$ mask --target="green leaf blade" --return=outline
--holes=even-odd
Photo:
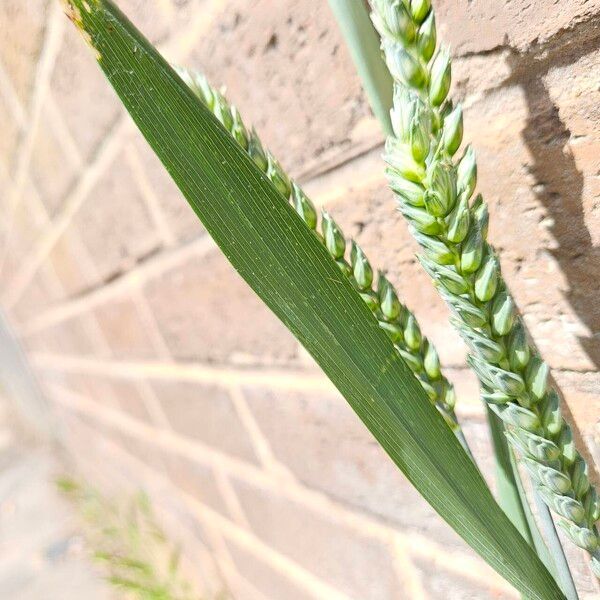
[[[461,447],[366,306],[317,239],[208,110],[197,99],[166,62],[113,4],[103,0],[72,0],[71,17],[88,34],[105,74],[142,132],[212,236],[239,273],[308,350],[398,466],[432,506],[491,565],[527,597],[546,600],[563,597],[556,583],[493,499],[481,475]]]

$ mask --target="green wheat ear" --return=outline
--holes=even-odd
[[[454,412],[456,398],[454,388],[441,371],[438,355],[434,347],[422,333],[414,315],[400,300],[393,286],[382,273],[378,273],[376,282],[370,261],[355,241],[347,240],[338,225],[328,213],[323,210],[321,218],[321,232],[318,231],[319,219],[313,203],[297,184],[286,174],[273,156],[265,150],[255,131],[246,128],[237,109],[228,103],[222,93],[210,86],[204,76],[178,67],[178,73],[191,89],[219,120],[244,149],[280,192],[294,207],[297,213],[320,240],[337,263],[342,273],[347,276],[378,320],[380,327],[385,330],[399,353],[427,392],[431,401],[437,408],[467,450],[466,442]]]
[[[598,496],[588,477],[588,466],[575,447],[570,427],[561,415],[558,394],[549,382],[549,369],[529,341],[512,297],[503,279],[497,254],[487,240],[488,216],[487,207],[480,194],[473,198],[477,179],[477,166],[473,149],[468,145],[458,160],[453,159],[461,145],[463,133],[462,110],[447,98],[451,81],[451,61],[447,48],[437,48],[435,17],[429,0],[373,0],[372,20],[381,37],[384,56],[395,82],[394,101],[391,116],[394,134],[386,142],[385,157],[389,182],[397,197],[400,210],[409,222],[411,231],[423,250],[420,260],[456,317],[451,320],[471,350],[469,362],[481,382],[483,398],[505,424],[508,439],[533,478],[544,501],[560,517],[559,523],[573,542],[590,553],[593,571],[600,578],[600,539],[597,527],[600,511]]]

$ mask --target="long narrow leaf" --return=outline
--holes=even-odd
[[[393,82],[381,54],[379,37],[371,21],[366,3],[359,0],[329,0],[330,7],[335,16],[344,37],[354,63],[368,97],[373,112],[378,119],[385,134],[389,136],[392,132],[390,116],[389,112],[392,106]]]
[[[504,577],[530,598],[544,600],[564,598],[552,577],[494,500],[479,473],[388,339],[373,315],[311,231],[204,105],[198,100],[168,64],[113,4],[106,0],[70,0],[69,15],[94,48],[100,65],[141,131],[211,235],[244,279],[305,346],[398,466],[442,517]]]

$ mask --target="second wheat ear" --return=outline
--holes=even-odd
[[[508,440],[531,475],[543,500],[559,518],[559,524],[573,542],[590,553],[592,569],[600,578],[600,537],[597,526],[600,515],[600,500],[588,476],[588,466],[575,446],[570,426],[562,417],[558,392],[549,384],[549,368],[529,341],[521,318],[501,273],[499,257],[488,241],[488,209],[480,193],[474,196],[477,180],[477,165],[473,149],[468,145],[459,159],[454,159],[463,141],[462,108],[448,99],[451,81],[451,59],[448,49],[438,47],[434,13],[429,0],[374,0],[372,20],[380,34],[385,58],[395,83],[393,108],[391,114],[394,135],[386,141],[385,157],[389,182],[396,195],[399,207],[422,250],[420,261],[455,316],[452,321],[470,349],[469,362],[482,385],[482,398],[505,423]]]

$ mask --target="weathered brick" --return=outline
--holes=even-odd
[[[493,0],[476,0],[466,3],[457,3],[450,0],[438,0],[435,5],[439,37],[462,54],[489,51],[498,47],[510,46],[522,51],[528,49],[533,43],[542,44],[563,30],[574,27],[581,22],[587,21],[600,10],[600,3],[596,0],[573,0],[569,2],[558,2],[554,0],[512,0],[501,4]]]
[[[276,550],[289,557],[318,577],[353,598],[383,599],[388,600],[404,597],[401,582],[397,582],[390,548],[379,540],[352,530],[334,518],[317,513],[293,500],[278,494],[262,490],[237,480],[234,484],[243,509],[252,529],[259,537]]]
[[[26,106],[29,100],[32,89],[34,75],[39,53],[42,46],[48,8],[52,3],[47,0],[35,0],[31,2],[22,2],[18,0],[4,0],[0,6],[0,60],[21,103]]]
[[[486,579],[487,571],[482,571],[480,575],[481,579],[480,583],[474,581],[470,578],[460,576],[440,569],[425,560],[418,560],[415,564],[422,570],[420,578],[425,592],[430,598],[443,598],[447,600],[488,600],[492,597],[496,600],[507,600],[519,597],[516,592],[498,590],[495,586],[486,585]],[[447,560],[452,560],[449,556]]]
[[[141,135],[135,134],[132,143],[143,165],[145,175],[155,195],[168,229],[175,238],[181,242],[186,242],[201,235],[204,231],[202,224],[159,160]]]
[[[70,228],[61,236],[53,246],[46,260],[47,264],[53,269],[64,291],[66,297],[76,295],[89,288],[99,279],[96,270],[91,271],[83,260],[82,254],[86,251],[80,235],[74,228]]]
[[[158,236],[154,228],[146,205],[135,182],[132,178],[121,153],[112,163],[101,177],[74,218],[73,226],[79,231],[83,242],[91,256],[101,279],[106,279],[128,269],[136,262],[156,249],[159,243]]]
[[[579,340],[583,320],[568,297],[569,285],[565,265],[555,259],[557,234],[568,232],[575,248],[581,248],[588,265],[593,259],[593,248],[577,243],[586,231],[575,231],[572,216],[578,202],[568,189],[577,177],[568,166],[572,161],[563,153],[564,133],[553,128],[557,125],[551,109],[539,110],[539,102],[545,101],[518,86],[492,94],[469,108],[465,117],[466,129],[465,138],[472,140],[479,159],[479,186],[490,206],[490,238],[500,251],[504,274],[538,346],[551,365],[558,368],[585,369],[591,366],[590,358]],[[597,290],[597,281],[580,271],[577,294],[584,294],[584,290]],[[556,172],[557,160],[562,164],[559,177],[549,174],[548,168]],[[564,258],[568,253],[565,247],[559,251]]]
[[[147,402],[137,382],[114,378],[109,381],[110,388],[119,408],[130,416],[145,423],[150,424],[154,423],[153,415],[149,412]]]
[[[53,326],[47,328],[28,336],[21,340],[25,347],[31,352],[45,352],[58,354],[81,355],[101,355],[101,349],[98,342],[96,325],[90,315],[73,317]]]
[[[45,118],[43,113],[41,121],[34,138],[31,160],[31,177],[40,194],[43,204],[51,217],[55,215],[60,209],[67,193],[75,180],[77,166],[72,164],[61,148],[56,132],[51,128]]]
[[[256,464],[257,459],[249,437],[226,390],[215,386],[182,382],[156,381],[152,386],[171,425],[177,433],[201,442],[226,453]]]
[[[118,358],[147,358],[156,357],[157,354],[152,336],[148,333],[148,327],[140,315],[136,303],[126,295],[111,299],[98,306],[93,312],[114,356]]]
[[[268,565],[252,552],[233,541],[228,539],[227,547],[237,570],[255,589],[264,594],[266,598],[292,600],[310,600],[316,597],[299,586],[287,576]]]
[[[21,270],[25,257],[31,253],[36,242],[49,225],[47,214],[32,183],[26,180],[21,192],[14,197],[12,188],[7,186],[6,195],[6,200],[12,204],[11,208],[7,207],[5,214],[10,222],[6,224],[5,252],[3,268],[3,277],[9,282]]]
[[[229,99],[236,103],[247,122],[255,125],[265,143],[286,167],[296,174],[316,159],[323,158],[331,151],[338,152],[350,149],[369,110],[357,76],[332,14],[327,5],[319,2],[295,2],[291,0],[280,0],[275,8],[270,0],[228,0],[212,28],[202,36],[189,61],[190,65],[206,73],[214,85],[227,87]]]
[[[45,263],[39,270],[29,286],[25,289],[23,294],[16,305],[12,308],[12,312],[18,322],[25,322],[31,318],[38,315],[50,305],[63,298],[64,294],[59,282],[52,270],[49,264]]]
[[[167,472],[172,482],[180,489],[202,503],[227,517],[230,517],[227,508],[227,504],[217,484],[214,471],[209,467],[185,457],[174,454],[169,454],[166,456]]]
[[[12,162],[16,149],[16,145],[18,137],[19,129],[15,120],[10,113],[4,96],[0,93],[0,130],[4,133],[0,138],[0,165],[8,172]],[[2,188],[4,189],[8,182],[3,181]]]
[[[94,56],[76,28],[69,24],[65,30],[62,44],[51,79],[50,90],[60,110],[69,131],[85,161],[89,158],[123,109],[120,108],[117,98],[97,64]]]
[[[551,251],[560,268],[565,284],[564,294],[571,308],[583,325],[580,331],[574,332],[589,359],[588,366],[600,367],[600,308],[597,299],[600,293],[600,212],[598,202],[600,194],[600,91],[595,75],[600,67],[600,54],[597,50],[585,55],[574,63],[551,69],[543,80],[537,79],[525,88],[530,105],[530,127],[525,133],[531,153],[535,157],[534,172],[543,185],[535,189],[548,215],[550,232],[556,242]]]
[[[302,481],[311,487],[322,491],[342,502],[373,514],[399,528],[411,530],[431,537],[446,545],[467,549],[466,545],[441,519],[406,479],[341,397],[320,394],[271,392],[263,389],[247,388],[245,394],[250,408],[261,430],[266,437],[276,457]],[[485,425],[473,423],[468,425],[469,440],[479,460],[490,451]],[[490,472],[492,466],[487,458],[480,466]]]
[[[182,360],[277,362],[287,362],[295,357],[296,345],[293,337],[239,276],[219,251],[215,249],[203,257],[194,257],[172,270],[149,282],[145,289],[147,300],[154,314],[163,337],[173,357]]]

